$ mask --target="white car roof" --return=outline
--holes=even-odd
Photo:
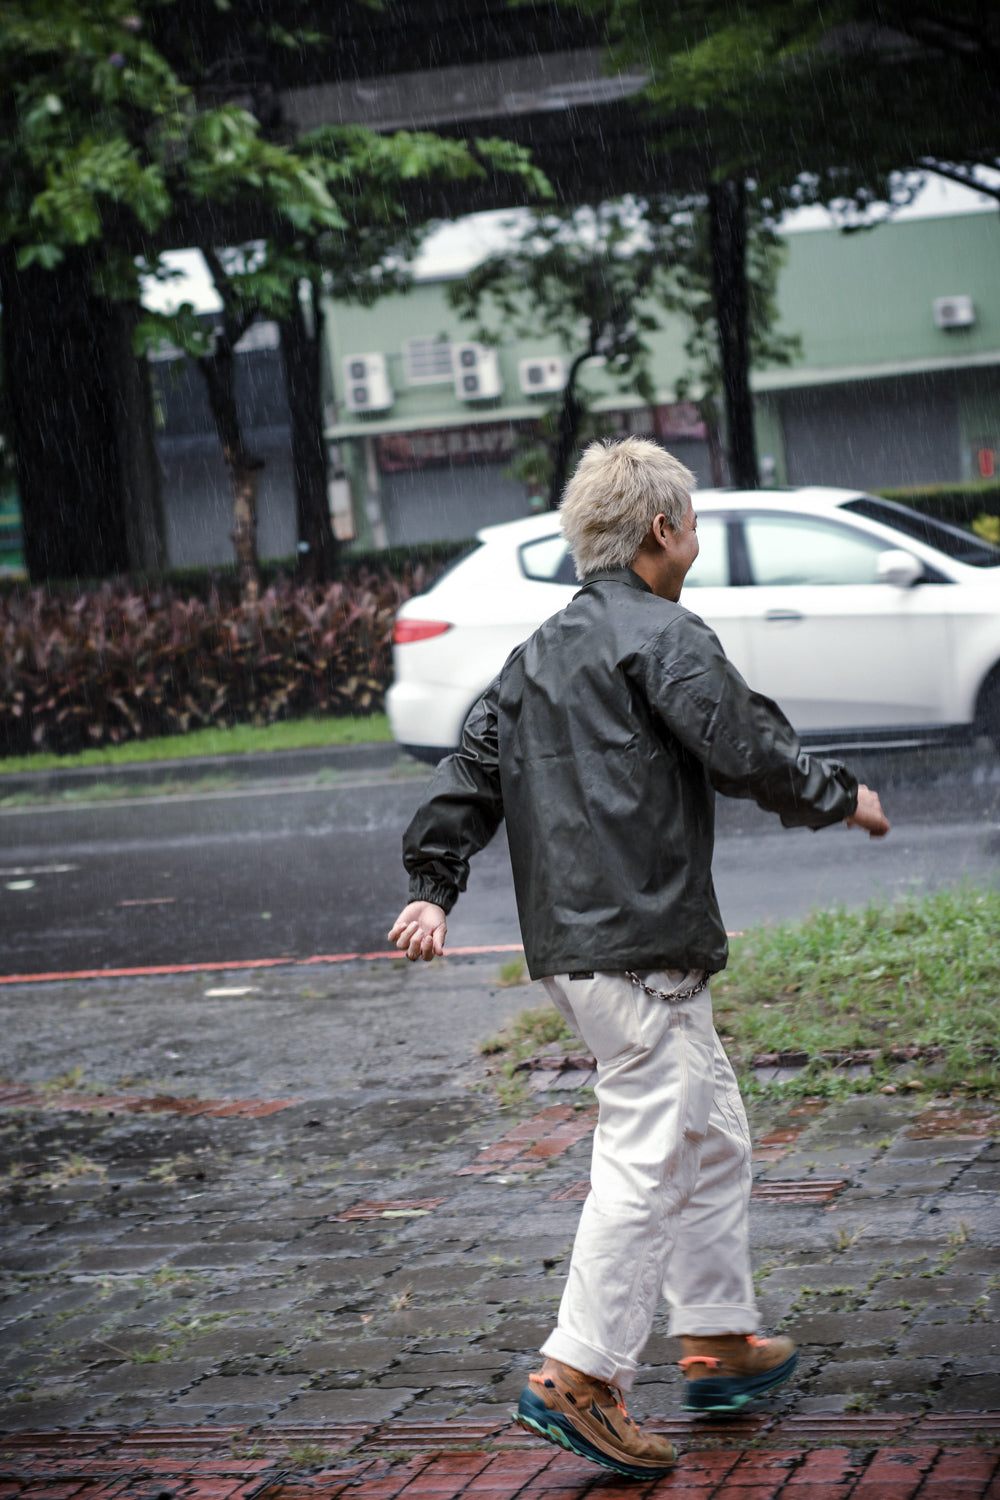
[[[809,486],[799,488],[755,490],[715,489],[696,490],[693,498],[696,510],[723,510],[730,506],[763,505],[770,508],[800,509],[803,504],[814,510],[834,512],[847,499],[860,497],[864,491],[820,486]],[[517,545],[540,536],[550,535],[558,526],[558,512],[548,511],[513,521],[495,524],[481,528],[475,535],[483,542],[503,540]]]

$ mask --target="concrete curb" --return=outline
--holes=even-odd
[[[33,772],[0,773],[0,797],[30,792],[39,795],[83,789],[109,783],[130,787],[156,787],[167,783],[194,782],[210,776],[224,776],[243,780],[296,779],[325,771],[387,771],[404,760],[403,753],[394,742],[377,742],[346,746],[323,746],[296,750],[199,757],[128,764],[47,769]]]

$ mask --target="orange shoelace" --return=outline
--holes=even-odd
[[[615,1399],[615,1404],[621,1412],[626,1424],[634,1426],[636,1430],[640,1430],[639,1424],[629,1416],[625,1406],[621,1389],[608,1382],[601,1382],[611,1391]],[[545,1386],[546,1379],[541,1372],[533,1372],[528,1375],[529,1382]]]

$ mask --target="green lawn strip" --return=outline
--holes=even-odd
[[[898,1048],[944,1049],[943,1058],[921,1058],[903,1066],[906,1080],[932,1088],[994,1095],[1000,1092],[1000,1043],[996,1019],[996,999],[1000,985],[1000,891],[966,886],[888,905],[874,903],[861,910],[824,910],[802,921],[755,928],[733,941],[729,967],[712,982],[716,1022],[731,1055],[745,1071],[753,1058],[766,1053],[805,1052],[811,1061],[798,1078],[778,1087],[791,1094],[880,1088],[897,1075],[901,1064],[890,1055]],[[877,1049],[871,1078],[845,1078],[835,1063],[821,1055]]]
[[[391,741],[387,717],[380,713],[362,717],[313,717],[285,721],[265,726],[239,725],[232,728],[210,728],[193,730],[188,733],[103,746],[64,756],[45,753],[0,758],[0,774],[95,766],[110,766],[209,756],[238,755],[319,747]]]
[[[1000,986],[1000,889],[964,887],[856,910],[819,910],[804,920],[754,928],[732,941],[729,967],[711,982],[716,1025],[749,1095],[774,1097],[872,1092],[887,1087],[923,1086],[929,1092],[950,1092],[1000,1098],[1000,1038],[995,1014]],[[545,1007],[523,1012],[482,1048],[501,1077],[511,1080],[517,1062],[556,1041],[569,1053],[581,1047],[555,1011]],[[752,1063],[763,1054],[805,1053],[809,1061],[789,1079],[774,1082],[755,1073]],[[853,1052],[876,1052],[869,1075],[848,1075],[839,1060]],[[894,1048],[942,1049],[944,1053],[903,1061],[892,1056]]]

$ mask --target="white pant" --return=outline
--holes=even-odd
[[[630,1390],[661,1293],[671,1305],[670,1334],[752,1333],[760,1323],[753,1292],[748,1251],[748,1209],[751,1180],[751,1150],[746,1117],[735,1076],[714,1030],[709,987],[688,1000],[668,1001],[650,997],[622,973],[597,973],[587,980],[562,975],[543,981],[550,998],[595,1054],[599,1115],[594,1137],[590,1192],[584,1205],[556,1326],[541,1353]],[[688,990],[701,976],[662,971],[640,976],[657,991]]]

